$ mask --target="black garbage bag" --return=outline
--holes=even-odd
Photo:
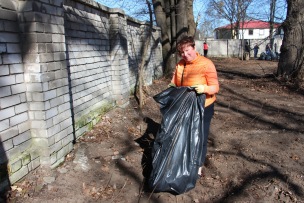
[[[266,58],[266,53],[264,52],[263,51],[260,55],[259,60],[265,60]]]
[[[152,171],[150,175],[148,183],[151,189],[155,192],[170,192],[174,194],[181,194],[195,187],[198,176],[198,169],[202,164],[203,134],[203,121],[205,98],[205,94],[197,95],[193,89],[188,87],[171,87],[154,96],[154,100],[160,104],[160,110],[162,114],[162,119],[161,126],[156,135],[152,151]]]

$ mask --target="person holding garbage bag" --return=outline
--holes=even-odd
[[[193,87],[198,94],[206,94],[205,106],[204,115],[204,139],[203,150],[202,163],[204,164],[205,159],[207,152],[207,142],[211,120],[213,116],[214,112],[214,103],[216,99],[215,95],[219,90],[219,85],[216,68],[211,60],[205,57],[200,56],[200,54],[196,51],[194,38],[190,36],[185,36],[179,41],[177,45],[177,49],[179,54],[182,58],[177,64],[171,81],[170,86],[188,86]],[[197,174],[202,175],[202,168],[201,166]]]
[[[184,36],[177,44],[177,50],[179,55],[182,59],[177,63],[169,88],[154,97],[155,101],[161,104],[161,112],[163,115],[162,123],[153,145],[152,164],[153,169],[149,178],[149,184],[153,191],[167,191],[180,194],[194,188],[196,180],[202,173],[202,167],[204,163],[207,151],[207,142],[211,120],[214,112],[214,103],[216,99],[215,95],[219,90],[219,85],[216,68],[211,60],[201,55],[196,51],[194,38],[191,36]]]

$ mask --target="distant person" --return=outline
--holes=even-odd
[[[245,52],[248,52],[250,56],[250,46],[248,42],[246,42],[245,47]]]
[[[271,49],[269,44],[267,44],[265,50],[266,51],[266,55],[271,55]]]
[[[205,42],[204,41],[203,48],[204,52],[204,56],[207,57],[208,51],[208,44]]]
[[[258,52],[259,48],[259,47],[256,43],[253,49],[254,51],[254,57],[256,60]]]
[[[250,56],[250,47],[248,42],[245,43],[244,52],[244,56],[243,56],[245,60],[249,60]]]
[[[266,53],[266,60],[272,60],[276,58],[275,53],[273,53],[271,48],[270,45],[271,44],[267,44],[265,49]]]

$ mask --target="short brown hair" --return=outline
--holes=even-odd
[[[195,45],[195,42],[193,37],[191,36],[184,36],[184,38],[183,36],[177,44],[177,50],[179,54],[180,54],[183,48],[187,46],[192,46],[194,49]]]

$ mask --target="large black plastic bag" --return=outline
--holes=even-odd
[[[198,170],[202,163],[203,135],[203,121],[205,98],[205,94],[197,95],[193,89],[188,87],[171,87],[154,96],[155,101],[160,104],[160,110],[162,114],[162,119],[161,126],[155,138],[152,153],[153,158],[152,163],[152,170],[148,183],[152,190],[156,192],[170,192],[176,194],[181,194],[195,187],[198,176]]]

